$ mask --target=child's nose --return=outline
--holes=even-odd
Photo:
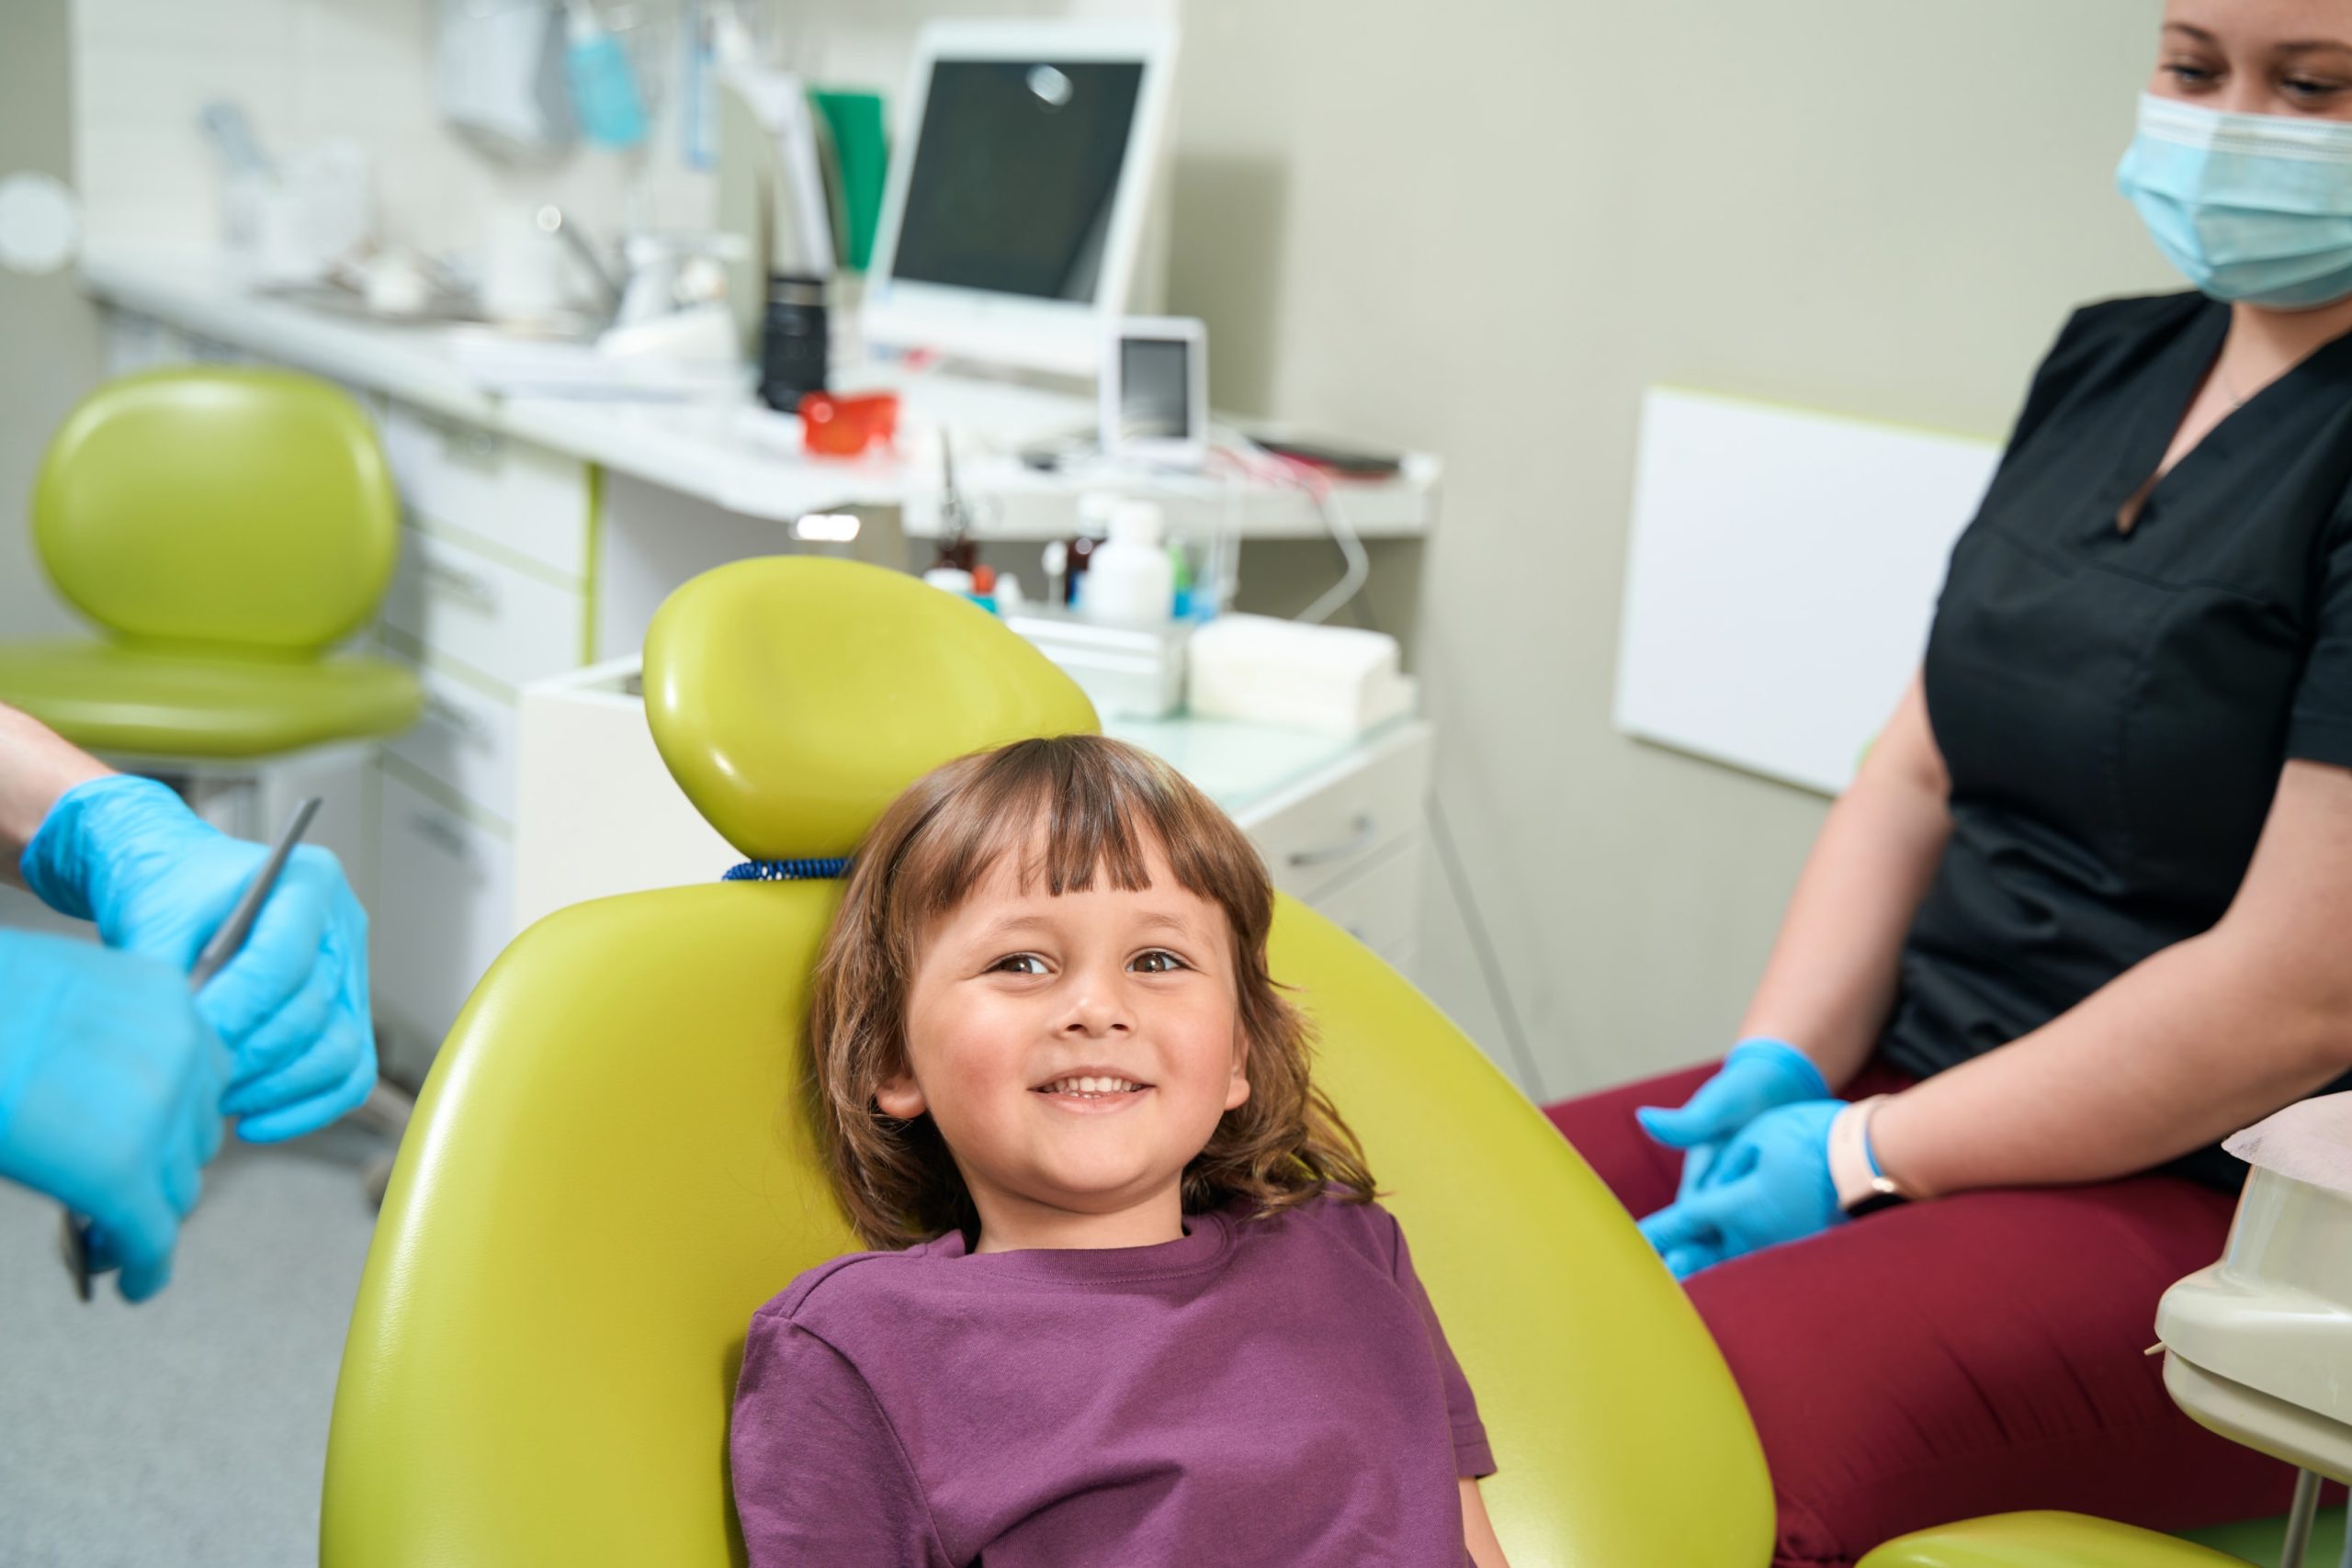
[[[1112,1036],[1132,1033],[1134,1022],[1133,1013],[1117,981],[1081,976],[1073,989],[1070,1009],[1062,1027],[1064,1032],[1085,1037]]]

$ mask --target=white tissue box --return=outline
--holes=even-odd
[[[1399,646],[1391,636],[1355,628],[1316,626],[1257,615],[1227,615],[1209,622],[1194,631],[1189,651],[1189,707],[1193,715],[1277,725],[1341,737],[1356,735],[1413,710],[1417,683],[1399,672]]]

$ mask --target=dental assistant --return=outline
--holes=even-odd
[[[167,1283],[180,1224],[198,1201],[201,1168],[218,1150],[224,1116],[252,1143],[291,1138],[324,1126],[363,1101],[376,1082],[377,1064],[368,1009],[365,918],[332,853],[306,846],[290,857],[241,950],[192,998],[187,974],[268,855],[265,847],[224,836],[197,817],[163,784],[117,773],[15,709],[0,704],[0,875],[25,886],[58,912],[94,921],[104,945],[0,929],[0,1175],[52,1197],[91,1220],[94,1262],[120,1268],[118,1287],[127,1301],[146,1300]]]
[[[2167,1399],[2147,1347],[2161,1292],[2222,1253],[2242,1171],[2215,1141],[2296,1099],[2352,1082],[2352,0],[2172,0],[2119,185],[2195,292],[2101,302],[2075,312],[2037,372],[1981,511],[1954,548],[1922,667],[1813,847],[1762,979],[1725,1062],[1551,1108],[1555,1121],[1636,1215],[1711,1326],[1753,1412],[1778,1492],[1777,1564],[1846,1564],[1888,1536],[1967,1514],[2062,1506],[2175,1530],[2278,1512],[2288,1500],[2287,1468],[2196,1427]]]

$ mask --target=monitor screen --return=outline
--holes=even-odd
[[[1121,440],[1189,440],[1197,434],[1190,430],[1190,344],[1181,339],[1126,337],[1120,342],[1118,434]]]
[[[1106,240],[1144,74],[1139,62],[941,61],[933,63],[891,269],[898,280],[1094,305]]]

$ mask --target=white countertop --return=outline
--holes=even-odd
[[[813,512],[859,505],[900,505],[907,534],[925,537],[936,531],[938,463],[926,432],[944,425],[956,432],[959,481],[980,503],[979,536],[1018,540],[1057,537],[1069,533],[1076,495],[1095,487],[1168,496],[1221,509],[1244,538],[1321,537],[1327,529],[1304,491],[1258,481],[1107,469],[1098,463],[1055,472],[1033,470],[990,435],[975,412],[1010,413],[1026,426],[1090,427],[1096,416],[1091,399],[933,374],[891,377],[902,393],[901,448],[916,457],[814,457],[798,449],[798,422],[754,404],[492,395],[470,376],[456,347],[461,328],[369,321],[261,295],[242,282],[221,256],[198,253],[94,254],[82,265],[85,290],[103,304],[161,321],[177,330],[563,453],[750,516],[787,520]],[[1347,523],[1366,538],[1418,536],[1432,523],[1441,465],[1417,454],[1395,480],[1335,484]],[[839,376],[850,389],[889,371]]]

